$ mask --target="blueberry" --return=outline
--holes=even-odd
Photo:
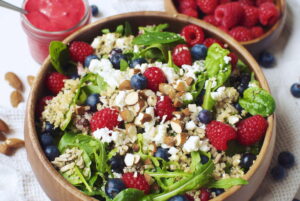
[[[247,85],[249,84],[251,78],[249,74],[248,73],[244,73],[243,75],[242,73],[240,80],[242,84]]]
[[[114,178],[116,179],[109,179],[106,185],[105,186],[105,191],[106,193],[110,198],[114,198],[117,194],[126,188],[125,185],[121,179]]]
[[[98,56],[94,55],[90,55],[86,57],[84,62],[84,66],[87,67],[89,67],[91,62],[91,61],[95,59],[95,60],[99,60]]]
[[[209,160],[209,158],[205,155],[200,155],[201,161],[200,160],[201,164],[206,164]]]
[[[225,192],[225,190],[221,188],[213,188],[210,190],[216,194],[216,196],[217,196]]]
[[[256,155],[255,155],[251,153],[246,153],[242,155],[240,162],[240,166],[243,168],[247,171],[249,170],[249,169],[253,164],[253,163],[256,159]]]
[[[97,108],[97,104],[100,102],[100,98],[99,100],[100,95],[98,94],[92,94],[89,96],[88,97],[86,101],[86,105],[90,106],[91,111],[96,111]]]
[[[79,79],[81,77],[76,73],[71,75],[70,74],[70,78],[74,80]]]
[[[120,62],[122,59],[126,61],[127,61],[127,59],[125,55],[118,53],[116,53],[112,55],[110,59],[112,64],[115,69],[120,69]]]
[[[267,68],[272,67],[275,65],[276,61],[275,57],[270,53],[265,51],[261,52],[263,53],[260,53],[259,57],[259,61],[260,65]]]
[[[47,157],[50,161],[52,161],[57,157],[61,154],[60,153],[57,147],[58,146],[52,145],[48,145],[50,146],[45,147],[45,150],[44,151]]]
[[[161,147],[158,147],[156,152],[155,152],[154,156],[157,157],[164,159],[165,161],[169,161],[170,154],[168,153],[169,149],[165,149]]]
[[[109,161],[109,165],[110,164],[113,171],[117,173],[123,173],[123,168],[125,167],[124,158],[125,157],[118,155],[113,156]]]
[[[50,134],[52,133],[47,132],[43,132],[45,133],[42,133],[40,137],[41,143],[43,146],[44,147],[52,145],[54,145],[54,139],[52,135]]]
[[[140,74],[137,74],[133,75],[130,82],[131,86],[131,88],[136,89],[136,90],[139,89],[145,89],[147,86],[147,78],[143,75],[139,73]]]
[[[207,52],[207,47],[205,45],[201,44],[198,44],[194,45],[191,49],[191,54],[194,60],[202,60],[206,58]]]
[[[172,197],[169,199],[167,200],[170,201],[189,201],[185,196],[181,195],[177,195],[177,196]]]
[[[91,8],[93,17],[94,17],[98,16],[99,12],[99,10],[97,6],[95,5],[91,5]]]
[[[47,121],[46,121],[45,125],[45,129],[43,129],[47,132],[53,132],[54,130],[54,125]]]
[[[241,113],[243,109],[241,105],[240,105],[238,102],[234,104],[235,109],[240,113]]]
[[[291,201],[300,201],[300,200],[295,198]]]
[[[136,65],[140,65],[144,63],[148,63],[147,62],[144,58],[139,58],[132,60],[130,63],[130,68],[134,68]]]
[[[284,178],[285,176],[285,171],[284,167],[283,167],[279,165],[271,169],[271,174],[274,180],[280,180]]]
[[[248,84],[244,84],[242,83],[237,87],[237,92],[238,90],[239,94],[243,94],[244,91],[248,88]]]
[[[278,157],[278,163],[285,168],[291,168],[295,163],[295,159],[293,154],[287,151],[283,151],[285,152],[281,152]]]
[[[122,54],[122,50],[118,48],[113,48],[110,53],[111,55],[111,56],[118,53],[121,54]]]
[[[294,83],[291,87],[291,89],[290,89],[293,96],[299,98],[300,98],[300,83]]]
[[[211,122],[213,118],[213,113],[211,111],[205,110],[201,110],[198,115],[198,118],[201,123],[207,124]]]

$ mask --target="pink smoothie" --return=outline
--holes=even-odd
[[[25,5],[25,9],[29,13],[26,15],[27,19],[31,22],[31,24],[40,29],[47,31],[63,31],[71,28],[77,25],[83,17],[85,13],[85,6],[82,0],[28,0]]]

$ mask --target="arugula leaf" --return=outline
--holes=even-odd
[[[193,172],[196,170],[196,166],[197,168],[199,163],[200,165],[201,160],[200,153],[198,152],[192,152],[191,155],[192,162],[190,167],[191,167],[192,172]]]
[[[127,61],[123,59],[121,59],[120,62],[120,71],[126,71],[128,69],[129,65]]]
[[[194,82],[191,87],[190,92],[192,94],[193,98],[194,102],[200,94],[203,89],[205,85],[205,81],[207,80],[207,75],[206,73],[202,73],[197,76],[197,81]]]
[[[172,54],[171,51],[168,51],[168,66],[173,68],[176,73],[179,73],[180,69],[177,65],[175,65],[172,58]]]
[[[216,102],[212,99],[211,95],[212,89],[212,82],[211,80],[207,80],[208,83],[206,89],[205,93],[202,107],[207,110],[210,110],[211,111],[215,103]]]
[[[213,181],[215,182],[210,183],[208,187],[211,188],[221,188],[226,189],[230,188],[234,186],[240,185],[244,185],[248,184],[248,181],[245,180],[241,178],[229,178],[225,179],[221,179],[217,181]]]
[[[180,177],[184,177],[189,176],[192,174],[190,173],[176,171],[172,172],[164,171],[153,172],[147,171],[145,173],[151,176],[151,177],[158,178],[167,178]]]
[[[59,73],[64,73],[63,68],[69,61],[70,59],[70,55],[69,50],[66,44],[65,44],[60,41],[52,41],[49,47],[50,59],[53,66]]]
[[[75,167],[75,172],[79,177],[82,182],[85,186],[88,191],[91,192],[92,192],[92,189],[91,188],[85,179],[81,172],[79,168],[75,165],[74,169]]]
[[[214,90],[218,88],[224,84],[227,81],[231,74],[231,66],[230,62],[226,63],[224,59],[224,57],[228,55],[230,52],[229,50],[222,48],[219,44],[215,43],[209,47],[205,61],[205,66],[207,70],[208,77],[211,78],[216,78],[217,85],[218,86],[214,87]]]
[[[153,26],[139,27],[140,32],[141,31],[144,31],[144,33],[151,32],[160,32],[168,28],[170,26],[167,24],[158,24],[160,25]]]
[[[184,41],[182,37],[175,33],[171,32],[148,32],[134,38],[132,43],[136,45],[144,45],[163,44],[168,44],[176,42],[180,42],[184,43]]]
[[[255,87],[251,87],[247,89],[246,89],[243,94],[243,98],[239,98],[239,103],[242,107],[244,109],[252,115],[261,115],[264,117],[266,117],[270,115],[275,111],[276,105],[275,101],[271,95],[265,90],[261,88]]]
[[[125,25],[124,30],[124,34],[125,36],[129,36],[132,35],[132,29],[130,23],[127,21],[126,20],[124,27]]]
[[[144,196],[144,192],[136,189],[131,188],[127,188],[129,189],[126,189],[117,194],[117,196],[112,200],[115,201],[137,201],[141,200]]]

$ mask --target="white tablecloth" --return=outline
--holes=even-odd
[[[280,39],[270,49],[276,56],[278,61],[277,66],[271,69],[264,69],[265,74],[270,84],[273,94],[277,101],[277,135],[276,148],[273,159],[272,166],[276,165],[276,158],[279,152],[284,150],[288,150],[294,153],[297,161],[300,161],[300,137],[299,133],[300,127],[300,99],[296,99],[292,97],[289,90],[292,83],[300,81],[300,56],[299,52],[300,44],[300,0],[288,0],[289,7],[288,22]],[[20,26],[20,16],[16,13],[0,8],[0,25],[1,29],[0,34],[0,90],[1,94],[0,107],[0,118],[8,122],[13,131],[10,137],[16,137],[23,138],[23,125],[25,104],[20,104],[19,109],[12,109],[9,102],[9,95],[12,90],[4,80],[4,74],[9,71],[16,72],[26,84],[26,75],[36,75],[39,68],[38,64],[34,62],[29,53],[25,35]],[[0,154],[0,201],[44,201],[48,200],[35,178],[33,173],[26,159],[26,153],[25,149],[20,149],[12,158]],[[297,165],[288,171],[288,175],[283,181],[277,182],[273,181],[268,174],[253,199],[259,201],[291,201],[299,188],[300,178],[299,166]],[[98,5],[101,13],[101,17],[103,17],[125,12],[147,10],[155,10],[164,11],[163,0],[90,0],[90,2]],[[9,1],[21,6],[22,0]],[[27,84],[24,97],[28,96],[29,88]]]

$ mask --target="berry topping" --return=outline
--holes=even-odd
[[[57,72],[53,72],[53,73],[48,74],[45,79],[46,85],[47,88],[55,95],[59,93],[64,86],[64,80],[67,79],[68,79],[68,77],[62,74]]]
[[[92,131],[96,131],[98,129],[104,128],[108,128],[109,130],[113,130],[113,128],[118,126],[120,123],[118,120],[118,116],[119,112],[116,110],[108,108],[105,108],[93,114],[92,118],[90,122],[90,126]]]
[[[196,9],[193,9],[189,8],[191,9],[186,9],[181,11],[181,13],[189,16],[197,18],[198,17],[198,13]]]
[[[145,175],[139,174],[135,175],[134,173],[126,173],[122,175],[122,179],[124,183],[127,188],[134,188],[140,190],[144,192],[144,194],[148,194],[150,191],[150,186],[146,180],[144,176]]]
[[[245,27],[239,26],[234,28],[229,31],[229,34],[237,40],[240,41],[248,41],[253,39],[253,36],[251,30]]]
[[[205,155],[200,155],[201,161],[200,160],[201,164],[206,164],[209,160],[209,158]]]
[[[196,10],[197,8],[197,6],[195,0],[182,0],[178,2],[179,4],[179,9],[182,11],[187,9],[191,9]]]
[[[151,67],[146,69],[143,75],[147,78],[147,88],[152,90],[156,92],[157,91],[158,91],[159,84],[164,83],[168,82],[167,81],[166,77],[165,77],[164,73],[160,68],[156,67]]]
[[[207,47],[205,45],[201,44],[198,44],[194,45],[191,49],[191,53],[194,60],[204,60],[206,58],[207,52]]]
[[[186,196],[180,195],[176,195],[178,196],[174,196],[167,200],[170,201],[189,201],[189,200]]]
[[[74,61],[83,63],[84,62],[86,57],[92,54],[93,54],[94,50],[93,49],[88,43],[80,41],[75,41],[71,43],[69,49],[71,57]]]
[[[175,108],[172,103],[172,100],[168,97],[170,96],[161,96],[156,104],[155,109],[155,115],[161,118],[161,119],[165,116],[166,116],[166,120],[171,120],[173,116],[173,114],[172,114],[175,110]]]
[[[54,130],[54,125],[47,121],[46,120],[45,127],[44,131],[47,132],[52,133]]]
[[[107,195],[111,198],[113,198],[120,192],[125,189],[126,189],[126,187],[122,180],[117,178],[113,178],[115,179],[108,179],[108,180],[105,186],[105,191]]]
[[[232,52],[228,55],[231,59],[230,62],[232,66],[233,71],[236,67],[238,60],[238,58],[236,54]]]
[[[240,165],[239,163],[240,167],[241,167],[246,171],[250,170],[249,169],[253,164],[253,163],[256,159],[256,155],[255,155],[251,153],[247,153],[243,154],[240,160]]]
[[[157,157],[164,159],[165,161],[169,161],[169,157],[172,156],[168,153],[169,149],[165,149],[161,147],[159,147],[155,153],[154,156]]]
[[[244,5],[243,7],[244,13],[244,17],[242,21],[242,25],[247,27],[251,27],[255,26],[258,22],[259,20],[258,16],[259,12],[258,8],[257,8],[253,6]]]
[[[45,153],[45,154],[50,161],[52,161],[57,157],[61,154],[60,153],[57,147],[58,146],[52,145],[48,145],[50,146],[46,146],[44,151]]]
[[[266,51],[264,51],[260,53],[259,57],[258,61],[259,59],[259,64],[264,67],[269,68],[274,66],[276,62],[276,60],[274,56],[270,53]]]
[[[36,108],[36,113],[37,117],[41,117],[43,111],[44,111],[46,104],[47,106],[48,101],[52,100],[53,98],[53,96],[46,96],[42,98],[37,101]]]
[[[210,142],[217,150],[224,151],[227,149],[227,142],[231,140],[236,139],[237,135],[237,134],[234,128],[227,124],[217,121],[213,121],[207,125],[206,128],[206,135],[208,138]]]
[[[185,40],[189,46],[193,46],[193,45],[202,43],[204,39],[205,38],[204,33],[202,28],[196,25],[192,24],[186,26],[182,29],[181,34],[185,39]]]
[[[294,83],[291,87],[290,92],[291,90],[292,95],[297,98],[300,98],[300,83]]]
[[[212,44],[217,43],[222,47],[224,47],[224,45],[220,40],[213,38],[206,38],[203,43],[208,49]]]
[[[210,200],[210,196],[211,196],[210,192],[207,190],[209,189],[203,188],[200,190],[200,197],[199,195],[200,201],[206,201]]]
[[[147,86],[147,78],[143,75],[139,73],[140,74],[137,74],[133,75],[130,82],[131,88],[138,90],[138,89],[142,90],[140,89],[145,89]]]
[[[259,8],[259,20],[262,25],[269,26],[274,25],[278,20],[280,16],[280,13],[278,9],[275,5],[274,3],[267,2],[262,4],[261,4]]]
[[[90,110],[92,111],[96,111],[97,109],[97,105],[100,101],[100,95],[98,94],[91,94],[91,96],[90,94],[86,100],[86,105],[89,106],[90,106]]]
[[[120,69],[120,64],[121,60],[123,60],[127,61],[127,60],[126,56],[120,53],[114,53],[116,54],[112,54],[110,60],[112,64],[115,69]]]
[[[263,35],[264,33],[264,29],[262,27],[258,26],[255,26],[251,28],[251,31],[254,38],[257,38]]]
[[[118,154],[114,156],[109,160],[109,164],[110,164],[113,171],[117,173],[123,173],[123,168],[125,167],[124,156],[118,155]]]
[[[293,154],[287,151],[284,151],[280,153],[278,157],[278,163],[285,168],[290,168],[294,166],[295,162],[295,158]]]
[[[134,59],[134,60],[130,62],[130,68],[134,68],[136,65],[140,65],[144,63],[147,63],[146,59],[142,58],[136,58],[138,59]]]
[[[225,190],[221,188],[212,188],[211,191],[214,192],[216,196],[217,196],[225,192]]]
[[[242,6],[237,2],[233,2],[221,5],[220,5],[217,7],[214,13],[215,18],[217,22],[221,24],[223,26],[229,29],[239,24],[240,20],[243,18],[243,14],[244,15]]]
[[[239,0],[239,4],[240,2],[242,6],[243,5],[254,6],[254,2],[255,4],[254,0]]]
[[[174,48],[172,56],[172,59],[175,65],[179,66],[186,65],[192,65],[192,61],[191,54],[188,47],[187,46],[183,44],[179,44]]]
[[[44,147],[52,145],[54,145],[54,140],[53,136],[49,133],[47,132],[45,132],[41,134],[40,139],[41,143],[43,146]]]
[[[239,142],[243,145],[250,146],[261,140],[261,139],[265,134],[266,131],[268,127],[268,123],[266,119],[259,115],[255,115],[255,116],[250,117],[241,121],[238,125],[237,128],[238,128],[237,133],[238,134],[237,138]]]
[[[267,2],[272,3],[273,3],[274,0],[256,0],[256,6],[260,6],[262,4]]]
[[[217,22],[214,15],[208,15],[204,17],[203,20],[215,26],[219,26],[221,24]]]
[[[95,5],[91,5],[91,8],[93,17],[97,17],[99,13],[99,10],[97,6]]]
[[[275,166],[275,167],[271,169],[271,174],[274,180],[280,180],[284,178],[286,173],[284,167],[283,167],[279,165]]]
[[[201,123],[207,124],[211,122],[213,118],[213,113],[211,111],[207,110],[201,110],[198,115],[198,118]]]
[[[218,0],[196,0],[196,2],[201,11],[206,14],[212,14],[215,10],[218,5]]]
[[[89,66],[91,62],[91,61],[95,59],[95,60],[99,60],[98,56],[94,55],[90,55],[86,57],[84,62],[84,66],[86,67],[90,67]]]

